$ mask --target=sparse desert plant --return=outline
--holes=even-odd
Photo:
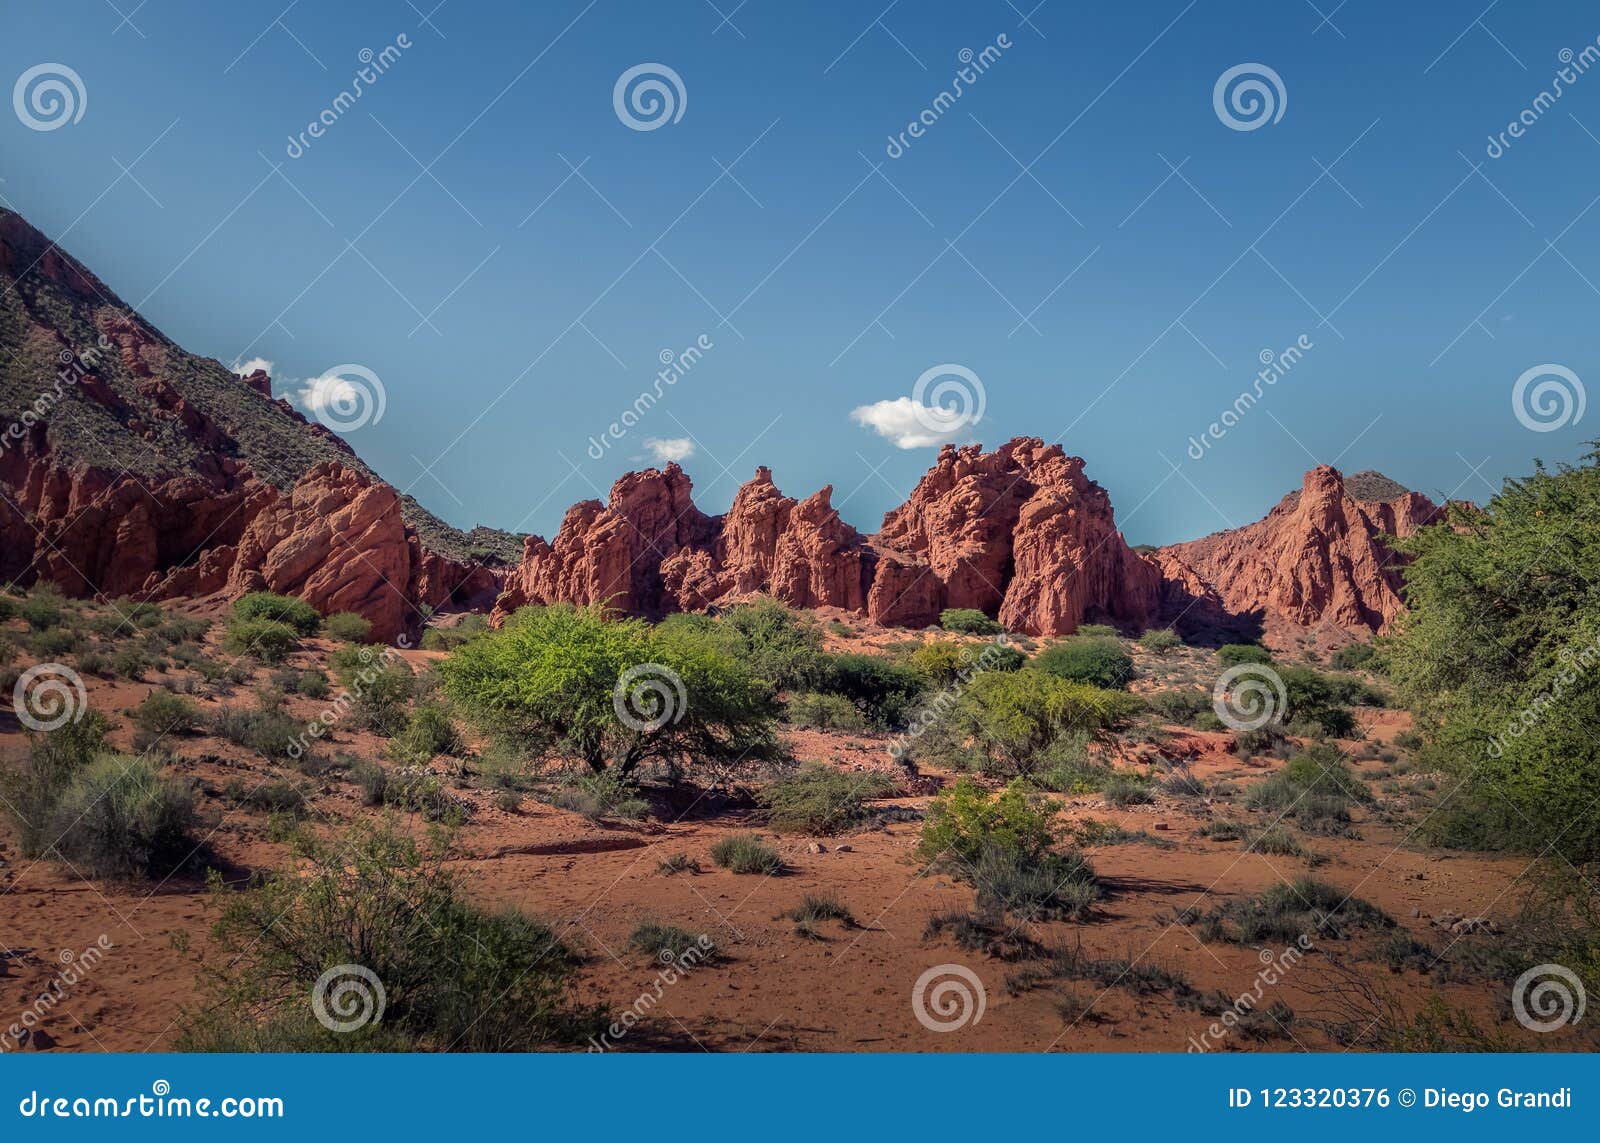
[[[832,894],[808,894],[804,895],[800,904],[785,914],[788,918],[801,923],[814,923],[826,921],[838,921],[849,927],[854,927],[856,922],[851,911]]]
[[[578,813],[594,821],[612,817],[628,820],[642,819],[649,814],[649,803],[639,795],[638,788],[628,779],[614,772],[581,771],[570,774],[548,794],[549,804]]]
[[[1108,805],[1119,807],[1138,804],[1147,804],[1154,801],[1149,784],[1125,773],[1117,773],[1102,787],[1102,793]]]
[[[1196,690],[1164,690],[1146,696],[1146,700],[1154,713],[1165,721],[1180,725],[1192,725],[1201,713],[1211,710],[1211,697],[1207,692]]]
[[[179,696],[163,690],[150,692],[133,711],[131,717],[139,728],[151,735],[186,734],[192,731],[198,723],[199,713],[193,704]]]
[[[1354,643],[1334,651],[1329,660],[1329,665],[1336,670],[1354,670],[1371,664],[1375,656],[1375,650],[1370,643]]]
[[[824,730],[860,731],[866,728],[866,719],[852,702],[840,695],[811,692],[802,692],[790,696],[785,703],[786,719],[794,726]]]
[[[255,751],[267,759],[282,760],[290,758],[305,728],[281,710],[252,710],[235,706],[221,708],[211,718],[212,733],[229,741]]]
[[[179,870],[194,856],[198,847],[191,833],[196,819],[192,791],[186,783],[163,777],[156,763],[149,758],[101,755],[76,774],[51,809],[48,830],[54,837],[48,855],[59,858],[82,876],[109,878],[165,877]]]
[[[635,927],[628,940],[630,947],[662,963],[707,963],[717,959],[715,943],[708,934],[694,934],[680,927],[656,922],[645,922]]]
[[[737,834],[721,839],[712,846],[711,855],[715,864],[737,874],[754,874],[775,875],[784,872],[785,864],[779,854],[754,834]]]
[[[308,802],[302,790],[291,783],[280,780],[269,780],[252,784],[236,779],[224,786],[223,797],[234,805],[247,807],[262,812],[286,815],[297,818],[303,816],[308,811]]]
[[[464,743],[448,712],[438,704],[424,704],[412,712],[404,728],[390,740],[388,747],[390,754],[398,761],[414,765],[424,765],[440,754],[458,754],[464,747]]]
[[[299,694],[312,699],[323,699],[330,693],[331,686],[328,677],[322,670],[313,668],[300,672],[295,683],[295,689]]]
[[[809,763],[792,775],[771,784],[758,793],[758,800],[767,808],[769,824],[780,831],[819,834],[839,833],[860,825],[870,816],[865,804],[866,800],[891,796],[899,787],[891,776],[877,771],[851,772],[839,771],[820,763]]]
[[[369,667],[358,674],[350,687],[354,696],[346,718],[353,728],[369,730],[381,736],[393,736],[404,730],[409,720],[408,703],[414,689],[414,677],[409,666],[402,661],[393,661],[374,669]]]
[[[23,855],[30,858],[40,857],[55,836],[49,832],[49,819],[66,788],[105,748],[109,722],[92,708],[75,720],[71,720],[50,731],[30,736],[28,750],[16,767],[0,769],[0,802],[13,820]]]
[[[697,860],[684,853],[677,853],[657,862],[657,872],[663,875],[670,876],[682,873],[697,874],[701,873],[701,868]]]
[[[309,870],[289,869],[259,877],[244,892],[228,888],[218,876],[211,882],[218,956],[203,977],[203,1004],[186,1015],[178,1046],[185,1050],[226,1051],[296,1050],[521,1051],[577,1042],[604,1021],[600,1011],[577,1006],[569,996],[578,960],[575,951],[541,920],[513,909],[489,910],[469,901],[449,861],[455,854],[446,840],[421,844],[388,824],[378,827],[360,826],[339,844],[313,845]],[[326,969],[359,964],[384,986],[383,1019],[365,1021],[352,1030],[331,1032],[314,1018],[307,997]],[[375,1009],[376,999],[367,982],[350,975],[326,983],[352,987],[350,998]]]
[[[60,625],[65,613],[65,599],[59,591],[49,584],[37,584],[16,607],[17,612],[32,630],[38,631]]]
[[[267,663],[280,663],[299,646],[299,634],[294,626],[269,618],[237,618],[228,625],[223,647],[233,655],[252,655]]]
[[[1140,646],[1147,651],[1160,655],[1164,655],[1168,652],[1182,645],[1182,640],[1172,629],[1162,628],[1152,628],[1141,635],[1138,641]]]

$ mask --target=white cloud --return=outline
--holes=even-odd
[[[939,446],[953,441],[972,423],[964,416],[940,408],[921,404],[910,397],[901,397],[858,407],[851,412],[851,419],[861,425],[870,428],[902,449],[909,449]]]
[[[296,383],[299,387],[288,392],[288,400],[311,414],[340,407],[347,408],[360,405],[365,400],[361,391],[342,375],[332,372]]]
[[[660,462],[683,461],[694,455],[695,447],[690,438],[646,438],[644,444],[654,459]]]
[[[235,373],[241,376],[247,376],[257,370],[264,370],[270,377],[274,371],[274,362],[261,357],[254,357],[244,361],[236,361],[232,368]]]

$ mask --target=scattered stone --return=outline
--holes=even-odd
[[[835,847],[835,852],[840,853],[849,853],[854,851],[851,846],[847,844],[843,844]]]
[[[813,841],[807,845],[807,852],[811,854],[822,854],[827,852],[826,846],[819,842]]]

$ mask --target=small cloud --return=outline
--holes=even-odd
[[[644,444],[654,459],[660,462],[680,462],[689,458],[695,453],[695,446],[690,438],[646,438]]]
[[[910,449],[939,446],[953,441],[973,422],[965,416],[934,406],[924,405],[909,397],[901,397],[891,400],[883,400],[856,408],[850,414],[852,421],[870,428],[902,449]]]
[[[244,361],[236,361],[231,370],[241,376],[247,376],[258,370],[264,370],[270,377],[274,371],[274,362],[261,357],[254,357]]]

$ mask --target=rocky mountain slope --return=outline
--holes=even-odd
[[[272,396],[265,373],[241,379],[217,361],[188,354],[133,311],[93,274],[12,212],[0,208],[0,581],[52,580],[70,594],[158,598],[266,588],[314,593],[336,586],[318,605],[333,611],[354,600],[387,638],[420,623],[420,604],[487,602],[497,593],[499,574],[471,556],[496,537],[460,533],[381,482],[341,439]],[[500,550],[515,549],[514,538],[499,534]]]

